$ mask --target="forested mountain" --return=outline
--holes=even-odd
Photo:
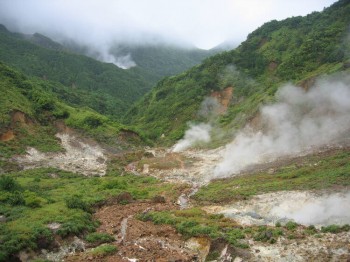
[[[61,83],[64,87],[54,90],[60,98],[70,104],[90,107],[99,112],[119,119],[133,103],[150,89],[159,80],[164,76],[178,73],[200,62],[206,56],[210,54],[205,51],[197,50],[185,50],[174,48],[161,47],[135,48],[132,51],[139,66],[124,70],[111,63],[103,63],[91,58],[75,53],[68,47],[63,46],[40,34],[26,35],[10,32],[2,25],[0,31],[0,60],[5,63],[18,69],[28,75],[39,77],[43,79]],[[163,50],[156,57],[157,50]]]
[[[304,17],[294,17],[279,21],[274,20],[265,24],[250,34],[247,39],[236,49],[207,58],[203,63],[177,76],[167,78],[159,82],[156,87],[131,109],[125,117],[127,123],[136,125],[154,139],[159,139],[163,133],[166,137],[165,141],[173,141],[180,138],[183,134],[187,121],[201,120],[197,113],[204,98],[211,95],[215,91],[219,91],[231,86],[233,87],[233,97],[226,114],[217,119],[222,127],[237,127],[242,125],[254,115],[261,103],[271,100],[278,86],[285,82],[291,81],[304,86],[313,81],[315,76],[345,70],[349,67],[350,48],[349,35],[350,13],[350,1],[342,0],[320,12],[314,12]]]

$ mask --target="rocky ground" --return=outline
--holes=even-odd
[[[166,181],[189,185],[183,187],[183,191],[178,193],[178,200],[168,199],[149,201],[138,201],[123,205],[118,202],[111,200],[95,211],[94,218],[102,223],[96,231],[107,233],[115,237],[115,241],[110,244],[117,247],[118,251],[111,255],[104,257],[92,256],[90,251],[94,248],[78,239],[72,240],[70,244],[74,247],[66,250],[63,256],[48,253],[45,257],[55,261],[205,261],[209,252],[216,251],[219,255],[217,261],[350,261],[350,232],[345,232],[334,234],[324,234],[320,237],[312,235],[294,239],[286,236],[280,236],[275,243],[256,241],[249,239],[244,240],[249,244],[249,248],[245,250],[235,248],[220,240],[212,241],[205,237],[186,239],[176,232],[174,228],[168,225],[158,225],[140,220],[136,217],[144,212],[183,209],[191,206],[190,198],[200,186],[204,185],[212,179],[212,169],[221,158],[220,148],[213,150],[190,150],[179,153],[173,153],[167,150],[150,150],[142,160],[128,165],[125,169],[138,175],[150,175]],[[324,192],[280,192],[258,195],[250,199],[223,206],[205,206],[200,208],[209,213],[222,214],[242,225],[273,225],[278,221],[293,219],[302,224],[315,224],[320,226],[337,222],[342,223],[350,223],[350,194],[347,190],[338,193]],[[15,159],[25,168],[45,166],[54,167],[87,175],[104,175],[107,167],[107,157],[104,151],[98,145],[77,139],[71,135],[65,134],[58,134],[65,152],[45,154],[39,152],[34,149],[29,149],[27,155]],[[249,172],[265,170],[273,173],[275,168],[281,165],[292,162],[303,165],[303,156],[298,156],[293,158],[279,159],[272,163],[265,163],[248,168]],[[326,217],[324,221],[317,219],[324,213],[333,213],[337,215]],[[309,211],[307,218],[314,217],[315,221],[307,221],[300,215]],[[326,209],[318,203],[328,202]],[[324,154],[323,150],[318,154]]]
[[[40,152],[34,148],[27,148],[27,155],[16,157],[14,160],[26,169],[41,167],[53,167],[68,171],[82,174],[88,176],[101,176],[105,175],[107,166],[106,162],[107,158],[102,148],[97,144],[92,141],[85,141],[73,135],[65,133],[60,133],[55,136],[61,140],[61,144],[65,152],[53,153],[44,153]]]

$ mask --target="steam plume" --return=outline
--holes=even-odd
[[[184,138],[179,141],[173,148],[173,152],[179,152],[187,149],[197,143],[202,142],[209,142],[210,140],[210,132],[212,128],[210,124],[201,123],[197,125],[190,125],[190,129],[186,131]]]
[[[285,86],[278,91],[276,95],[277,103],[268,106],[264,106],[260,111],[261,115],[261,120],[265,126],[264,131],[255,131],[251,128],[247,127],[237,135],[233,142],[227,145],[223,154],[223,161],[214,168],[214,176],[219,177],[223,177],[238,173],[249,165],[264,162],[271,161],[281,156],[285,156],[291,154],[295,154],[308,149],[314,149],[337,141],[342,138],[349,139],[350,121],[350,77],[346,76],[336,80],[332,79],[319,81],[308,91],[290,84]]]
[[[271,210],[271,214],[275,216],[280,217],[292,219],[297,222],[305,225],[309,225],[313,224],[316,225],[323,224],[321,225],[336,224],[345,224],[350,223],[350,194],[349,192],[345,194],[339,194],[339,193],[317,197],[310,194],[304,195],[309,198],[292,199],[286,200],[282,202]]]

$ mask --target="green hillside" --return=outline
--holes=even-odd
[[[138,66],[125,70],[111,64],[100,62],[85,56],[86,50],[82,47],[75,44],[64,46],[41,34],[27,35],[9,32],[5,27],[0,25],[0,60],[20,70],[26,74],[61,83],[65,86],[64,91],[58,93],[61,99],[73,105],[88,106],[101,113],[119,119],[133,103],[151,89],[161,78],[179,73],[202,61],[205,57],[209,56],[212,52],[196,49],[185,49],[163,45],[159,46],[127,47],[119,47],[114,50],[120,55],[131,54]]]
[[[125,70],[119,68],[112,64],[102,63],[86,56],[74,54],[59,50],[44,48],[24,39],[23,36],[8,32],[5,27],[1,26],[0,31],[0,61],[16,68],[28,75],[39,77],[46,80],[55,81],[60,83],[67,87],[64,94],[60,94],[60,98],[72,104],[88,106],[101,113],[116,117],[121,116],[130,105],[133,102],[151,88],[152,84],[145,73],[141,74],[139,69]]]
[[[186,127],[186,122],[203,120],[198,117],[197,113],[204,98],[214,91],[223,89],[230,86],[234,87],[233,98],[226,114],[217,120],[222,127],[240,127],[256,113],[260,104],[271,100],[278,86],[285,82],[291,81],[298,84],[305,85],[308,79],[312,79],[316,76],[346,69],[349,65],[350,49],[349,38],[350,10],[350,1],[342,0],[321,12],[314,12],[304,17],[295,17],[286,19],[282,21],[272,21],[265,24],[250,34],[247,39],[238,48],[228,52],[224,52],[206,59],[203,63],[177,76],[167,78],[159,82],[156,87],[132,108],[124,118],[127,123],[135,125],[146,132],[148,136],[154,139],[159,139],[163,133],[167,139],[163,141],[170,143],[177,139],[181,138]]]
[[[62,122],[67,126],[78,130],[84,135],[92,137],[102,143],[112,144],[120,130],[128,130],[127,127],[104,116],[86,107],[80,108],[76,108],[68,105],[60,100],[53,91],[53,83],[39,79],[27,77],[5,65],[0,62],[0,134],[2,134],[0,144],[1,157],[10,157],[15,154],[24,153],[28,146],[34,147],[43,152],[62,150],[58,141],[54,136],[58,131],[55,123]],[[7,140],[6,136],[14,137]]]
[[[200,63],[207,57],[214,54],[216,50],[212,51],[203,50],[193,47],[179,47],[166,44],[156,44],[152,45],[118,45],[111,49],[111,53],[117,56],[130,54],[133,61],[135,61],[136,65],[155,77],[157,81],[166,76],[170,76],[178,74]]]

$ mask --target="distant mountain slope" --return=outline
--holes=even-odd
[[[142,45],[143,44],[135,45],[124,45],[120,44],[111,49],[111,53],[117,57],[120,56],[130,55],[130,57],[136,64],[136,66],[141,68],[153,75],[159,80],[166,76],[171,76],[182,72],[200,63],[207,57],[216,53],[213,51],[202,50],[194,47],[180,47],[173,45],[166,44]]]
[[[114,65],[100,62],[88,57],[74,53],[65,47],[40,34],[26,35],[9,32],[4,26],[0,26],[0,60],[18,69],[27,74],[62,83],[66,88],[59,94],[60,98],[73,105],[88,106],[101,113],[117,118],[123,115],[130,105],[144,94],[159,80],[164,76],[180,72],[200,62],[205,52],[197,51],[183,51],[177,48],[164,50],[157,56],[157,48],[139,49],[135,52],[139,66],[126,70],[121,69]],[[153,60],[147,63],[147,59]]]
[[[0,28],[0,60],[12,66],[17,68],[26,74],[61,83],[70,89],[71,93],[84,93],[74,104],[88,106],[101,113],[111,115],[115,117],[121,116],[130,105],[132,103],[150,89],[153,83],[153,78],[137,68],[129,70],[124,70],[119,68],[112,64],[102,63],[86,56],[69,53],[62,50],[55,45],[52,50],[53,43],[42,37],[37,37],[26,40],[22,35],[11,33],[2,25]],[[68,97],[60,97],[65,101],[72,102]],[[34,38],[37,44],[32,44]],[[42,45],[50,47],[43,49]]]
[[[265,24],[250,34],[247,39],[237,49],[219,54],[206,59],[201,65],[196,66],[184,73],[163,80],[137,104],[129,111],[125,118],[125,122],[134,124],[154,139],[159,139],[163,133],[166,138],[162,140],[169,143],[181,137],[186,127],[186,122],[202,120],[197,114],[201,103],[206,96],[210,96],[215,90],[219,91],[231,86],[233,87],[233,97],[226,114],[216,119],[222,127],[240,127],[255,115],[260,104],[272,99],[275,92],[281,83],[291,81],[307,87],[314,77],[326,73],[330,73],[346,69],[349,65],[350,50],[349,37],[350,13],[350,0],[341,0],[321,12],[315,12],[304,17],[295,17],[286,19],[282,21],[272,21]]]

